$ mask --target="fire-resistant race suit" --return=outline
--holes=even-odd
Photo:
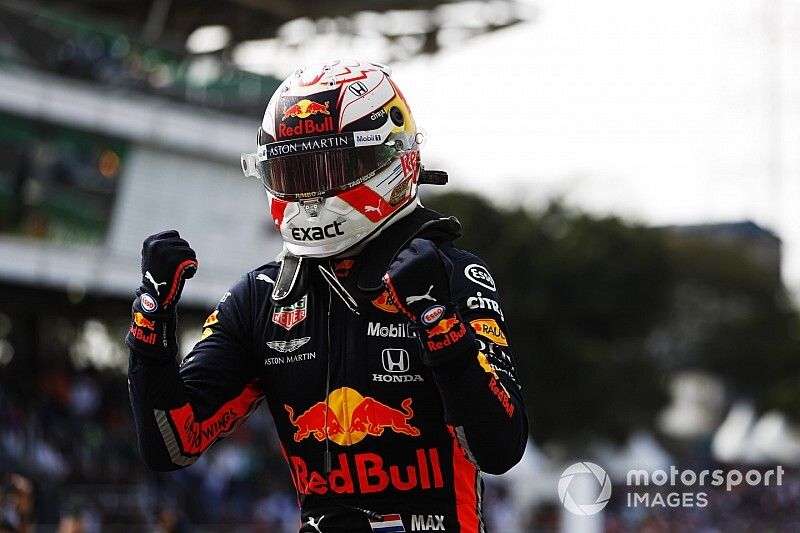
[[[417,209],[424,217],[409,216],[387,230],[387,235],[353,258],[318,260],[308,276],[303,296],[291,306],[277,307],[270,300],[281,265],[275,261],[248,273],[225,294],[204,324],[200,341],[180,365],[175,362],[174,311],[162,313],[145,297],[137,298],[128,343],[130,347],[129,387],[141,452],[148,466],[159,471],[190,466],[211,444],[231,433],[265,399],[274,418],[300,506],[302,532],[413,531],[483,532],[481,472],[503,473],[520,460],[528,435],[527,420],[513,364],[509,335],[494,280],[483,261],[438,235],[423,235],[437,242],[437,251],[451,264],[449,288],[455,308],[453,316],[432,307],[421,320],[434,326],[423,334],[407,317],[392,284],[374,298],[350,298],[361,267],[370,262],[385,265],[432,216],[427,210]],[[423,363],[433,352],[458,345],[444,363],[432,366]],[[431,299],[428,280],[418,280],[422,291],[404,300],[409,305]],[[398,274],[396,284],[407,283]]]

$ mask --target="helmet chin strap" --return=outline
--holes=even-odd
[[[281,265],[271,297],[272,302],[277,306],[288,306],[298,301],[301,297],[307,293],[309,280],[309,269],[305,268],[305,264],[310,260],[307,258],[296,256],[284,249],[282,256]]]

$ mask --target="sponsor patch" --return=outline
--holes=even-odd
[[[381,521],[373,519],[369,520],[372,531],[378,533],[405,533],[405,528],[399,514],[384,514]]]
[[[422,323],[426,325],[430,325],[439,320],[443,315],[445,310],[444,306],[440,305],[435,305],[428,308],[426,311],[422,313],[421,318]]]
[[[202,333],[199,340],[201,341],[212,335],[213,331],[211,328],[205,328],[202,332]]]
[[[259,280],[263,281],[267,283],[275,284],[275,281],[270,277],[262,273],[263,274],[258,274],[256,277],[257,280]],[[227,293],[225,294],[229,294],[231,293]]]
[[[411,516],[411,531],[445,531],[444,519],[446,515],[430,514],[428,515],[416,514]]]
[[[494,319],[479,319],[469,322],[477,334],[487,338],[499,346],[508,346],[508,342],[506,337],[497,323]]]
[[[389,338],[416,338],[416,332],[411,327],[410,323],[402,323],[396,324],[392,323],[384,325],[382,322],[368,322],[367,335],[369,336]]]
[[[349,387],[341,387],[331,392],[326,399],[318,401],[302,412],[295,413],[294,408],[288,404],[284,405],[289,421],[296,429],[293,438],[296,443],[310,437],[321,442],[328,439],[342,446],[349,446],[359,442],[369,435],[379,437],[388,432],[418,437],[421,431],[411,423],[414,413],[412,406],[413,399],[409,397],[401,401],[398,408],[383,403],[370,396],[363,396],[356,390]]]
[[[208,317],[204,323],[203,326],[205,328],[218,323],[218,315],[219,311],[215,309]]]
[[[271,366],[313,360],[317,357],[315,352],[308,352],[305,353],[265,358],[264,362],[265,366]]]
[[[133,320],[136,326],[149,329],[154,332],[156,328],[155,322],[148,319],[141,313],[137,311],[133,313]]]
[[[408,196],[410,190],[411,184],[411,178],[410,177],[402,179],[392,190],[388,202],[393,207],[400,203],[404,199]]]
[[[479,351],[477,357],[478,361],[480,365],[486,373],[489,373],[494,375],[494,371],[488,361],[486,355]]]
[[[464,274],[469,280],[478,285],[493,291],[497,291],[495,283],[491,275],[483,265],[473,263],[464,268]]]
[[[296,227],[291,229],[292,238],[298,241],[317,241],[344,235],[344,231],[340,228],[344,222],[338,220],[321,227],[307,227],[309,228]]]
[[[158,308],[158,304],[156,300],[150,295],[145,293],[140,296],[140,302],[143,310],[149,313],[154,312]]]
[[[290,306],[280,307],[276,307],[272,316],[272,322],[282,327],[288,331],[293,327],[307,318],[307,295],[305,295],[297,302]]]
[[[483,309],[492,310],[499,314],[504,321],[504,316],[499,304],[496,300],[483,296],[481,292],[477,292],[475,296],[467,297],[466,304],[469,309]]]
[[[428,351],[433,352],[447,348],[457,342],[467,334],[467,329],[465,325],[456,319],[454,319],[458,325],[457,329],[454,327],[444,335],[441,340],[433,340],[430,336],[426,343],[426,347]]]
[[[294,339],[286,341],[269,341],[265,344],[270,348],[281,353],[289,353],[294,351],[302,346],[308,342],[312,337],[301,337],[303,338]]]
[[[427,332],[429,337],[447,334],[453,327],[459,323],[458,319],[454,317],[450,318],[441,319],[438,324],[432,328]]]
[[[410,358],[407,350],[400,348],[386,348],[382,350],[381,359],[384,370],[389,374],[383,374],[373,373],[373,382],[396,383],[421,382],[425,381],[420,374],[406,374],[410,369]]]
[[[382,364],[384,369],[388,372],[408,372],[410,365],[410,358],[407,350],[400,348],[387,348],[382,350]]]
[[[346,278],[349,274],[351,269],[355,263],[355,261],[351,259],[345,259],[338,262],[334,265],[334,272],[337,278]]]
[[[399,313],[399,309],[395,305],[392,300],[388,291],[389,290],[384,290],[383,293],[376,298],[371,302],[375,307],[385,312],[392,313]]]

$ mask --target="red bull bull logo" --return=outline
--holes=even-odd
[[[347,387],[343,387],[330,392],[327,403],[323,401],[318,402],[296,417],[291,406],[285,405],[291,423],[296,429],[293,438],[297,443],[311,436],[322,442],[326,437],[339,445],[348,446],[361,441],[367,436],[382,436],[386,430],[415,437],[420,435],[420,430],[409,423],[414,415],[411,397],[403,400],[399,409],[387,405],[371,397],[363,397],[357,390]]]
[[[329,109],[329,100],[322,104],[305,99],[302,99],[285,110],[281,120],[283,121],[291,117],[303,118],[320,113],[326,115],[330,115]]]
[[[440,334],[443,338],[440,340],[432,340],[433,335],[429,334],[429,338],[426,343],[427,349],[430,351],[437,351],[452,345],[466,335],[467,331],[466,327],[463,322],[459,321],[456,319],[448,319],[451,320],[455,320],[460,325],[456,328],[454,323],[452,324],[445,334]],[[441,325],[444,320],[437,325],[437,327]]]
[[[455,325],[459,323],[458,319],[454,317],[450,318],[446,318],[439,321],[436,325],[428,330],[428,336],[431,337],[438,335],[444,335],[448,333]]]
[[[130,333],[137,340],[148,344],[155,345],[157,341],[157,336],[155,332],[156,328],[155,322],[148,319],[140,312],[137,311],[133,313],[133,322],[130,327]]]
[[[303,135],[311,135],[331,132],[335,131],[333,118],[330,113],[329,108],[329,100],[323,104],[306,99],[302,99],[289,107],[285,110],[278,128],[278,133],[281,138]],[[297,118],[298,122],[294,125],[288,125],[283,122],[291,118]],[[321,121],[308,118],[318,114],[325,116]]]
[[[140,312],[134,312],[133,319],[134,322],[137,326],[155,331],[156,326],[154,322],[148,319]]]

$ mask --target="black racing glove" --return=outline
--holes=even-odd
[[[475,339],[474,332],[462,320],[451,297],[450,282],[453,270],[452,262],[442,254],[434,243],[426,239],[416,238],[394,258],[382,279],[395,305],[412,323],[416,328],[423,346],[423,362],[429,366],[436,366],[456,358],[464,352],[474,355]]]
[[[141,353],[163,353],[166,349],[173,357],[177,350],[177,343],[175,333],[176,319],[175,308],[183,289],[185,280],[193,277],[197,270],[198,264],[195,253],[186,240],[182,239],[177,230],[169,230],[147,237],[143,242],[141,269],[142,275],[142,284],[136,292],[137,296],[133,303],[132,314],[132,323],[126,339],[127,345]]]

